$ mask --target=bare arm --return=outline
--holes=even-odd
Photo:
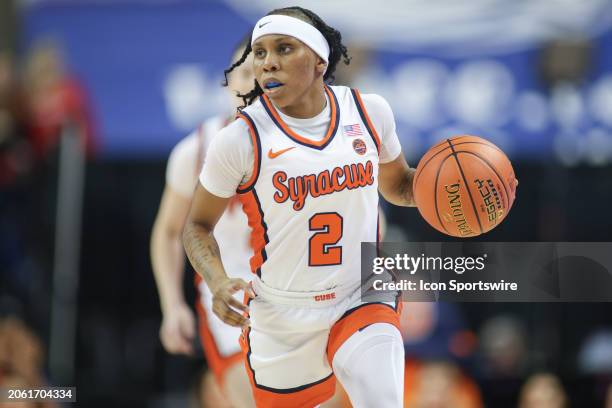
[[[164,313],[177,303],[184,303],[183,287],[184,253],[181,241],[181,232],[190,207],[190,199],[176,192],[171,187],[166,186],[154,224],[151,238],[150,251],[152,266],[160,298],[161,309]]]
[[[171,353],[193,354],[192,340],[195,336],[195,318],[191,309],[185,302],[183,291],[184,259],[184,252],[181,241],[181,233],[190,205],[190,199],[176,192],[171,187],[166,186],[154,224],[150,243],[151,261],[158,291],[163,318],[160,330],[160,339],[165,349]]]
[[[227,275],[222,264],[219,247],[213,233],[214,227],[223,213],[230,199],[214,196],[198,183],[194,196],[191,208],[183,232],[183,242],[190,261],[195,270],[204,278],[213,296],[213,311],[221,320],[233,326],[243,326],[248,325],[248,320],[234,310],[248,311],[248,308],[233,297],[233,293],[243,289],[253,295],[247,283],[241,279],[230,279]]]
[[[402,153],[397,158],[389,163],[381,164],[379,170],[379,191],[387,201],[395,205],[402,206],[415,206],[413,195],[413,180],[416,169],[410,168]]]

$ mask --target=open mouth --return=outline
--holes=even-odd
[[[283,86],[283,84],[279,82],[275,81],[269,81],[271,82],[267,82],[264,84],[264,88],[269,90],[277,88]]]

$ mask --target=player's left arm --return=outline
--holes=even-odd
[[[416,169],[410,168],[404,157],[397,133],[395,120],[391,107],[383,97],[375,94],[363,94],[362,99],[369,114],[380,141],[379,152],[379,169],[378,188],[383,197],[392,204],[400,206],[415,206],[413,195],[413,180]]]
[[[381,163],[379,167],[379,174],[378,185],[379,191],[386,200],[394,205],[403,206],[415,206],[413,191],[413,180],[416,169],[410,167],[406,161],[403,154],[399,154],[397,158],[387,163]]]

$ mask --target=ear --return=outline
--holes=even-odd
[[[318,57],[318,60],[315,67],[317,74],[323,75],[325,72],[327,68],[327,64],[322,58]]]

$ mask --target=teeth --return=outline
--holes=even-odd
[[[270,82],[265,85],[266,90],[267,89],[270,89],[275,88],[283,85],[281,84],[283,83],[275,82]]]

